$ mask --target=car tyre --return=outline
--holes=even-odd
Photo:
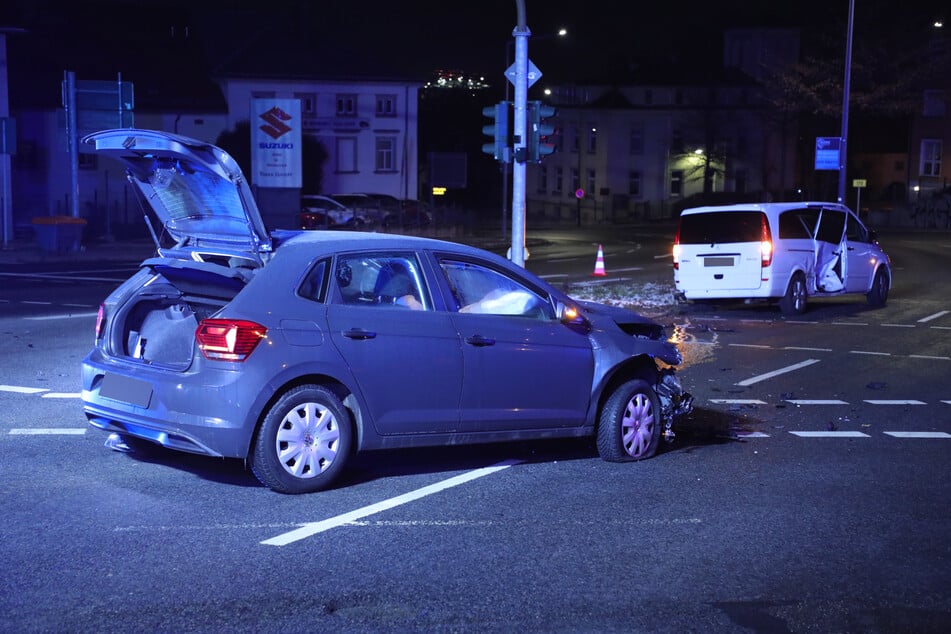
[[[881,307],[885,306],[888,296],[890,284],[888,274],[880,267],[876,272],[871,289],[867,294],[867,304],[874,307]]]
[[[800,272],[795,273],[790,281],[785,294],[780,300],[779,304],[781,312],[785,315],[801,315],[806,311],[807,297],[806,283],[804,275]]]
[[[252,448],[251,467],[254,474],[264,485],[278,492],[294,494],[314,492],[328,488],[343,470],[351,454],[353,433],[348,412],[338,397],[326,387],[315,385],[302,385],[286,391],[269,409],[257,434]]]
[[[597,445],[600,457],[609,462],[621,462],[641,460],[652,457],[657,451],[662,431],[662,420],[659,400],[655,391],[647,382],[641,379],[635,379],[626,382],[617,387],[607,400],[600,414],[597,431]]]

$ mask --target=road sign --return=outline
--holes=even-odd
[[[542,72],[533,64],[531,60],[528,60],[528,71],[527,69],[528,86],[531,87],[536,81],[542,77]],[[516,65],[513,63],[504,73],[512,85],[516,85],[517,74]]]
[[[838,171],[840,168],[840,157],[841,139],[837,137],[816,137],[815,170],[833,170]]]

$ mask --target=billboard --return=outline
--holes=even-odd
[[[299,99],[287,99],[270,98],[266,99],[252,99],[250,116],[251,126],[252,184],[261,187],[284,188],[302,188],[302,178],[301,106]]]

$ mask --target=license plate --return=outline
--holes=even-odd
[[[729,267],[734,265],[734,259],[731,257],[708,257],[704,259],[704,267]]]
[[[102,397],[144,408],[148,408],[152,393],[152,387],[149,382],[114,374],[105,374],[99,393]]]

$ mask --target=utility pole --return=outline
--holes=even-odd
[[[512,234],[510,260],[520,266],[524,266],[525,260],[526,194],[526,165],[525,161],[527,141],[527,103],[528,81],[528,39],[531,33],[526,24],[525,0],[516,0],[518,24],[512,32],[515,39],[515,65],[516,75],[514,97],[514,144],[512,212]]]
[[[848,124],[849,112],[850,84],[854,7],[854,0],[850,0],[848,17],[847,36],[843,90],[843,99],[839,155],[839,172],[837,198],[837,202],[845,205]]]

